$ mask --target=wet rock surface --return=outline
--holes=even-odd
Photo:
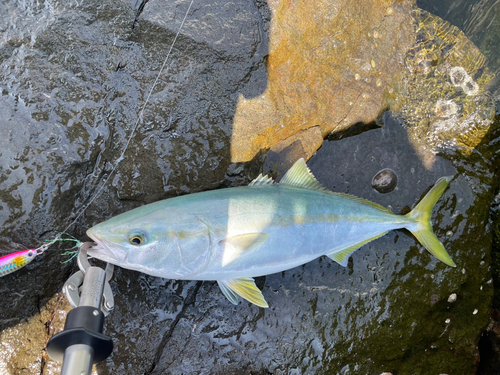
[[[249,96],[258,94],[261,80],[255,79],[248,86],[244,78],[258,68],[264,56],[256,50],[268,40],[260,26],[266,5],[249,5],[242,0],[241,7],[247,7],[246,18],[240,12],[239,25],[248,24],[252,37],[239,41],[239,54],[221,54],[217,40],[198,42],[188,35],[180,34],[169,58],[168,71],[161,76],[131,140],[126,143],[187,8],[184,3],[175,5],[175,30],[165,29],[145,19],[138,26],[134,21],[137,13],[128,2],[99,2],[87,1],[78,5],[61,2],[28,4],[24,7],[13,2],[2,2],[2,13],[12,15],[2,18],[1,100],[1,174],[0,187],[2,231],[0,235],[2,249],[26,248],[53,236],[55,230],[63,231],[99,191],[100,196],[71,229],[71,233],[83,240],[85,230],[94,223],[129,208],[170,196],[217,187],[225,182],[230,162],[229,147],[233,118],[238,92],[244,92]],[[7,291],[17,282],[31,281],[36,290],[27,297],[27,306],[37,306],[52,296],[71,271],[69,265],[60,265],[61,256],[48,251],[43,258],[44,268],[59,270],[53,277],[41,276],[38,262],[32,264],[17,276],[2,280],[1,289]],[[229,44],[236,38],[232,27],[220,22],[225,10],[223,6],[213,18],[207,10],[205,26],[220,25],[217,35]],[[3,306],[6,326],[13,319],[22,319],[34,314],[36,307],[23,312],[9,310],[10,303]],[[203,14],[203,10],[195,6],[190,14]],[[106,185],[101,188],[113,169],[117,169]],[[227,13],[225,19],[232,22],[235,13]],[[47,286],[51,277],[55,284]],[[130,161],[117,164],[122,159]]]
[[[500,11],[500,4],[490,0],[486,1],[474,0],[444,0],[438,3],[427,0],[417,0],[417,6],[430,12],[446,20],[463,31],[474,44],[479,47],[481,51],[488,59],[488,65],[492,71],[497,72],[500,67],[500,52],[497,47],[498,43],[497,36],[500,29],[500,21],[497,16]]]
[[[487,66],[487,59],[462,31],[448,22],[426,11],[415,9],[412,14],[416,24],[416,43],[405,55],[403,68],[398,79],[394,80],[394,86],[389,89],[385,99],[395,116],[404,118],[412,145],[429,168],[432,164],[437,151],[456,150],[469,154],[481,141],[488,131],[495,113],[495,104],[492,96],[487,88],[494,75]]]
[[[489,374],[495,374],[500,367],[500,276],[500,193],[497,188],[497,193],[493,201],[491,208],[492,230],[493,235],[492,258],[492,272],[494,288],[494,294],[491,313],[491,321],[482,333],[481,338],[478,344],[481,352],[481,361],[478,367],[478,375]]]
[[[150,0],[140,13],[129,2],[85,1],[77,4],[62,2],[0,3],[0,10],[10,16],[1,18],[0,70],[2,93],[0,100],[0,195],[1,249],[33,248],[65,228],[99,190],[100,194],[69,231],[83,241],[87,227],[136,206],[185,193],[245,184],[258,175],[262,166],[277,176],[300,155],[312,155],[324,133],[316,120],[264,156],[258,153],[251,164],[232,164],[232,150],[241,96],[248,100],[259,99],[270,87],[268,52],[287,47],[270,39],[271,13],[289,14],[276,3],[237,1],[226,4],[194,4],[129,145],[128,137],[190,3],[183,1],[160,4]],[[478,361],[477,343],[482,328],[488,324],[492,285],[489,271],[491,238],[486,221],[496,182],[490,158],[496,143],[492,143],[490,154],[476,152],[466,158],[454,156],[451,162],[438,157],[429,171],[409,145],[404,127],[386,115],[384,128],[325,143],[308,164],[324,187],[369,199],[400,212],[407,212],[443,174],[455,177],[434,211],[434,229],[459,267],[450,269],[430,256],[406,232],[395,231],[355,252],[346,269],[324,257],[298,268],[256,280],[271,308],[262,310],[245,302],[233,307],[213,282],[171,281],[118,268],[112,282],[116,308],[106,321],[106,331],[114,340],[115,350],[109,359],[96,367],[99,374],[268,373],[401,373],[427,374],[432,373],[472,374]],[[49,251],[23,269],[0,280],[1,370],[8,374],[27,373],[57,374],[59,366],[45,356],[43,349],[48,336],[61,328],[68,307],[55,295],[76,267],[71,263],[61,264],[61,251]],[[399,181],[394,191],[381,195],[371,187],[372,176],[385,167],[395,171]],[[386,21],[390,14],[405,17],[406,2],[385,2],[369,9]],[[283,74],[276,96],[300,107],[296,94],[301,91]],[[377,81],[371,61],[365,75],[348,70],[359,86]],[[372,26],[355,19],[375,39]],[[100,187],[116,166],[116,170],[101,192]],[[364,38],[356,48],[364,49],[369,40]],[[345,123],[368,120],[355,117]],[[260,110],[250,116],[258,119]],[[349,98],[348,91],[339,96]]]
[[[2,361],[0,361],[0,373],[5,374],[27,375],[36,374],[58,374],[62,371],[59,363],[51,360],[44,350],[47,342],[53,335],[63,329],[66,316],[71,307],[62,292],[52,297],[40,310],[38,314],[23,322],[12,327],[5,329],[0,332],[0,346],[2,354]]]
[[[142,17],[140,24],[135,23],[137,12],[128,1],[68,3],[57,2],[1,2],[0,9],[5,16],[0,21],[2,31],[0,53],[2,95],[0,99],[1,154],[0,173],[0,191],[1,255],[17,250],[38,246],[78,218],[76,225],[68,229],[75,237],[85,240],[85,230],[93,224],[124,210],[152,201],[184,193],[218,187],[231,181],[226,175],[230,162],[229,146],[235,105],[239,91],[250,97],[260,94],[261,86],[265,86],[265,74],[258,75],[266,48],[267,36],[261,26],[267,7],[266,3],[250,4],[243,0],[237,8],[219,6],[215,17],[201,5],[194,6],[189,14],[202,16],[207,30],[219,26],[213,33],[218,39],[197,41],[188,34],[180,34],[169,57],[168,70],[161,75],[129,145],[128,138],[189,5],[180,2],[167,12],[174,23],[172,31]],[[21,271],[0,280],[0,290],[5,299],[0,308],[0,329],[12,327],[36,315],[75,269],[72,264],[61,264],[61,251],[49,251]],[[244,40],[234,33],[233,21],[238,20],[238,34],[245,27],[248,38]],[[24,361],[23,349],[18,347],[10,362]],[[220,50],[221,40],[223,46],[238,44],[237,52]],[[78,216],[98,191],[99,196],[82,215]],[[102,190],[100,189],[115,167],[115,172]],[[130,161],[118,164],[119,159]]]

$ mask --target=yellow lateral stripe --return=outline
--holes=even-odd
[[[392,213],[392,211],[378,204],[368,200],[344,193],[330,192],[330,193],[341,197],[344,198],[350,199],[350,200],[365,204],[381,210],[388,213]]]

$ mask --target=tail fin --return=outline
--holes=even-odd
[[[430,220],[432,214],[432,210],[435,204],[439,199],[453,177],[449,176],[440,178],[425,196],[410,213],[406,215],[407,218],[412,219],[418,223],[418,230],[411,230],[412,233],[427,250],[441,261],[450,266],[455,267],[457,266],[450,257],[443,245],[435,235],[432,229]]]

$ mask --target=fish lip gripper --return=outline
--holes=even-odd
[[[63,361],[61,375],[78,374],[90,374],[93,364],[103,361],[110,355],[113,349],[113,343],[110,337],[103,334],[104,318],[113,309],[114,304],[109,283],[113,269],[111,265],[107,266],[105,270],[90,265],[87,259],[87,251],[92,244],[86,242],[80,249],[78,262],[80,270],[69,278],[63,289],[69,301],[75,308],[68,313],[63,331],[55,335],[48,341],[46,350],[49,356],[56,361]]]

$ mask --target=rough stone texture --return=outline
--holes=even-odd
[[[314,144],[333,131],[339,131],[359,122],[367,123],[375,120],[382,110],[383,94],[387,86],[402,68],[402,58],[414,42],[415,38],[413,22],[410,11],[411,1],[394,2],[385,0],[362,1],[350,0],[331,1],[327,0],[315,1],[314,6],[307,2],[281,0],[268,2],[272,12],[267,70],[268,83],[265,91],[260,97],[250,98],[240,95],[235,115],[231,147],[231,157],[233,161],[250,161],[261,149],[271,149],[278,141],[287,145],[302,137],[296,134],[315,126],[320,126],[322,137],[315,135]],[[304,146],[304,156],[308,159],[312,154]],[[302,143],[309,144],[305,138]]]
[[[57,1],[0,2],[0,75],[1,94],[0,99],[0,256],[18,249],[39,246],[56,231],[63,231],[86,206],[91,205],[67,231],[85,241],[85,229],[105,218],[147,202],[245,180],[237,166],[230,164],[229,146],[237,97],[240,92],[249,97],[261,94],[265,85],[264,56],[267,50],[267,35],[263,27],[267,6],[264,2],[252,3],[242,0],[235,6],[195,4],[189,15],[193,24],[205,26],[214,39],[196,40],[187,33],[179,36],[147,107],[128,145],[128,138],[186,11],[188,2],[174,3],[171,13],[161,5],[155,16],[172,19],[172,29],[156,24],[144,16],[136,23],[137,12],[128,1],[86,1],[69,3]],[[35,316],[75,270],[74,264],[60,264],[65,259],[54,245],[52,249],[18,272],[0,280],[0,293],[4,299],[0,307],[0,330],[16,326]],[[235,50],[223,51],[236,43]],[[243,29],[247,38],[239,37]],[[105,179],[116,169],[110,180]],[[99,196],[90,204],[99,191]]]
[[[478,367],[477,375],[483,375],[496,374],[500,368],[500,193],[497,187],[497,193],[491,206],[491,217],[492,223],[491,230],[493,234],[492,259],[492,271],[494,290],[494,296],[492,304],[491,317],[491,321],[482,333],[481,338],[478,344],[481,352],[481,361]],[[497,171],[499,165],[497,163]]]
[[[70,223],[115,167],[116,172],[70,233],[83,240],[87,227],[135,206],[189,192],[245,184],[260,173],[261,161],[243,165],[231,164],[231,138],[240,94],[248,100],[260,97],[268,86],[265,69],[271,11],[263,1],[195,4],[141,120],[121,163],[117,164],[141,108],[189,4],[184,1],[160,3],[150,0],[141,15],[126,2],[85,0],[80,2],[0,2],[1,22],[0,69],[2,94],[0,98],[0,201],[1,249],[37,246]],[[487,157],[478,152],[450,163],[438,158],[432,170],[425,170],[409,144],[402,126],[386,118],[386,127],[332,142],[325,142],[309,165],[325,187],[361,196],[406,212],[441,175],[456,176],[434,211],[434,228],[459,267],[452,269],[439,263],[420,248],[414,239],[401,231],[393,232],[356,252],[345,270],[325,257],[298,268],[256,280],[272,307],[264,310],[245,303],[233,307],[212,282],[170,281],[119,269],[112,280],[116,309],[106,321],[106,331],[115,342],[115,351],[107,361],[97,366],[98,374],[177,374],[336,373],[359,372],[363,373],[472,374],[476,368],[478,334],[487,323],[492,291],[489,272],[488,208],[496,181]],[[0,319],[1,341],[0,368],[10,375],[20,372],[58,374],[58,365],[47,359],[42,349],[49,335],[61,327],[67,306],[60,306],[56,293],[76,267],[62,263],[61,251],[49,251],[21,270],[0,280]],[[279,144],[267,155],[266,168],[275,172],[319,144],[318,122],[302,132],[312,138],[305,143],[297,137]],[[390,168],[398,174],[398,187],[382,196],[371,188],[371,179],[381,168]],[[295,103],[299,91],[293,89],[294,82],[283,76],[279,94]],[[360,88],[370,84],[363,80],[376,71],[373,67],[352,78]],[[377,15],[391,7],[393,16],[407,3],[401,2],[371,10]],[[371,25],[346,24],[364,36]],[[362,5],[348,3],[352,18]],[[447,302],[452,293],[457,293],[457,302]],[[319,104],[329,96],[314,96]]]
[[[60,373],[61,367],[59,363],[52,361],[44,351],[45,346],[50,337],[63,330],[66,316],[71,307],[62,293],[56,293],[42,308],[39,313],[25,322],[4,330],[0,334],[0,350],[2,354],[2,359],[0,362],[0,373],[5,374],[27,375],[38,374],[55,374]]]

